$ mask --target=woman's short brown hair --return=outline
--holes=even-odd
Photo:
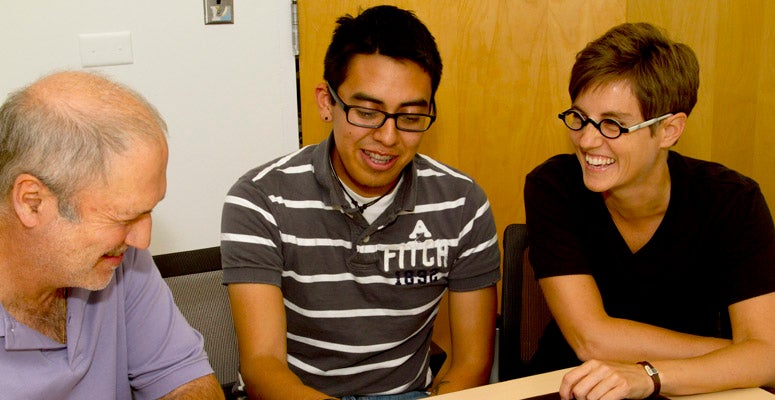
[[[629,81],[640,106],[643,119],[649,119],[669,113],[677,113],[682,112],[689,115],[697,100],[697,93],[699,86],[699,64],[693,50],[684,44],[671,41],[656,27],[647,23],[625,23],[612,28],[602,36],[590,43],[578,53],[571,73],[569,92],[572,102],[583,92],[599,85],[621,80]]]

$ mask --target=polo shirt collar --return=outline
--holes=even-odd
[[[338,183],[336,181],[337,177],[332,167],[331,158],[331,151],[335,143],[332,131],[328,138],[317,146],[313,151],[312,162],[315,176],[318,182],[328,190],[330,204],[340,207],[348,213],[357,211],[357,209],[351,206]],[[410,210],[414,209],[416,202],[416,186],[415,184],[417,176],[416,166],[414,160],[404,168],[402,173],[404,180],[399,188],[393,203],[388,209],[394,208],[397,204],[399,210]]]

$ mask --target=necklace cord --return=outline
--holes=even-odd
[[[375,204],[381,200],[390,193],[393,191],[394,186],[380,196],[366,203],[362,204],[355,200],[344,185],[343,183],[336,173],[333,164],[331,157],[329,157],[329,166],[330,164],[332,174],[334,179],[342,189],[345,194],[355,206],[359,213],[363,213],[365,209]]]

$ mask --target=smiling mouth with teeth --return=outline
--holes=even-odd
[[[589,164],[593,166],[602,166],[609,165],[615,163],[615,160],[611,158],[603,157],[594,157],[589,155],[585,155],[585,161]]]
[[[393,157],[388,155],[382,155],[368,151],[364,150],[364,153],[374,162],[380,164],[385,164],[389,162],[393,159]]]

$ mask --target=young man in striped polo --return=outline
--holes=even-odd
[[[322,399],[327,398],[412,399],[486,384],[491,366],[496,310],[496,283],[500,276],[497,234],[486,194],[467,175],[417,152],[424,133],[436,119],[434,96],[440,80],[442,64],[433,36],[413,13],[387,5],[367,9],[357,17],[341,16],[326,55],[324,80],[314,91],[321,119],[333,124],[329,139],[248,171],[230,190],[223,209],[222,234],[224,281],[228,285],[240,352],[240,371],[249,395],[265,399]],[[430,339],[441,298],[448,291],[452,345],[449,369],[435,378],[429,370]]]

